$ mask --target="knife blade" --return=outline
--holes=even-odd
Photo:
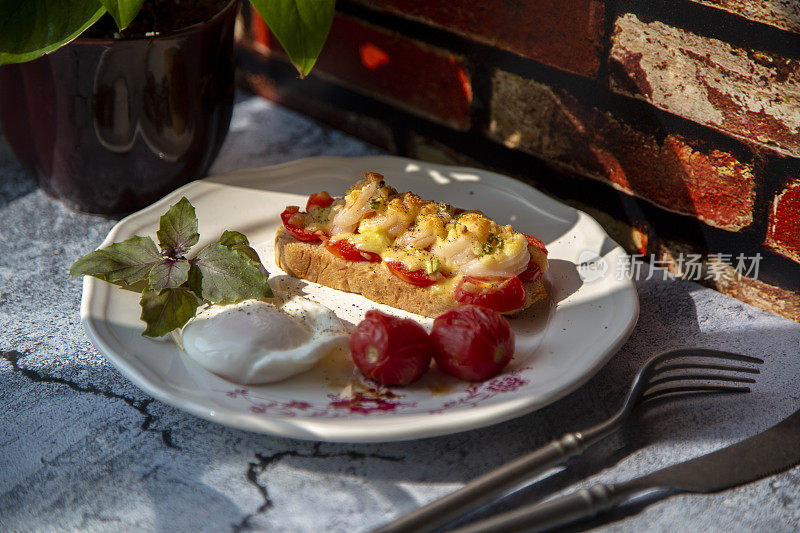
[[[628,482],[628,486],[644,488],[652,487],[669,488],[686,492],[715,492],[757,480],[783,471],[800,463],[800,409],[778,424],[756,435],[722,449],[685,462],[668,467]]]
[[[720,491],[782,472],[800,463],[800,409],[783,421],[756,435],[714,452],[657,471],[647,475],[617,484],[600,484],[540,503],[532,504],[451,531],[451,533],[479,533],[525,531],[539,531],[563,525],[604,512],[626,501],[645,494],[661,492],[662,497],[683,492],[707,493]],[[653,503],[657,498],[647,503]]]

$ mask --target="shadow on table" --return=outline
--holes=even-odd
[[[639,326],[617,355],[587,384],[558,402],[515,420],[465,433],[404,443],[368,444],[321,444],[327,455],[346,450],[366,455],[375,450],[387,456],[405,457],[402,464],[386,463],[379,476],[370,479],[371,485],[393,504],[398,515],[416,508],[418,504],[397,482],[418,483],[460,483],[468,481],[565,433],[582,429],[607,418],[621,404],[633,376],[647,358],[666,349],[682,346],[697,346],[730,350],[765,358],[766,362],[752,393],[745,395],[696,396],[676,402],[661,402],[637,413],[621,431],[568,462],[565,469],[517,491],[467,517],[464,523],[545,498],[597,473],[621,463],[641,449],[654,445],[669,450],[675,461],[688,459],[712,451],[707,442],[732,443],[773,425],[796,408],[791,397],[785,398],[791,375],[782,375],[785,369],[770,367],[770,354],[755,349],[769,347],[780,332],[755,329],[745,331],[741,329],[708,335],[701,330],[691,293],[701,288],[697,284],[671,280],[680,290],[665,291],[662,282],[644,283]],[[638,513],[645,505],[626,506],[604,516],[577,526],[581,530]],[[426,466],[424,471],[403,466],[432,455],[443,457],[439,463]],[[325,473],[329,466],[324,460],[306,466]],[[663,465],[652,466],[647,472],[657,469]],[[634,476],[625,474],[619,480]]]
[[[4,169],[0,185],[0,208],[15,200],[32,192],[37,189],[37,184],[35,180],[25,172],[9,148],[0,130],[0,168]]]

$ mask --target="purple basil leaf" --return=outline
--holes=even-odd
[[[145,290],[142,294],[140,305],[142,309],[141,320],[148,324],[142,335],[152,337],[160,337],[177,328],[181,327],[195,315],[199,302],[195,295],[190,291],[184,288],[166,288],[159,291],[153,290]]]
[[[201,283],[203,298],[214,303],[225,303],[236,302],[247,299],[258,299],[272,297],[273,293],[268,282],[268,277],[260,268],[260,263],[254,261],[237,251],[231,249],[219,242],[215,242],[203,249],[192,262],[198,269],[202,276]]]
[[[188,276],[188,281],[187,286],[199,299],[203,300],[202,291],[202,274],[197,266],[190,263],[190,268]]]
[[[96,250],[80,258],[70,267],[70,276],[89,275],[111,282],[123,282],[130,285],[143,280],[147,280],[152,267],[164,260],[151,237],[134,236],[120,243],[114,243],[102,249]]]
[[[187,252],[199,240],[198,225],[194,207],[184,196],[180,201],[170,207],[167,213],[160,218],[159,228],[157,232],[157,236],[162,250],[171,257],[177,257]]]
[[[150,288],[156,290],[160,290],[164,288],[173,288],[178,287],[185,283],[188,279],[190,265],[187,259],[175,259],[167,258],[152,267],[148,279]]]

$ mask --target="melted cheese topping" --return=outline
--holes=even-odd
[[[468,211],[456,215],[453,207],[447,204],[427,201],[410,192],[399,194],[385,183],[382,175],[375,173],[365,173],[365,179],[352,186],[344,198],[336,199],[329,208],[312,207],[306,219],[306,228],[320,230],[330,235],[330,240],[346,239],[362,250],[379,254],[385,262],[401,261],[409,270],[421,270],[430,274],[441,273],[444,277],[430,288],[435,293],[452,294],[458,282],[466,275],[477,277],[511,277],[525,271],[531,259],[544,270],[548,269],[546,254],[528,245],[527,238],[509,225],[501,226],[479,211]]]

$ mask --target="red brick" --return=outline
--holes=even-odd
[[[740,17],[753,21],[767,24],[780,29],[800,34],[800,3],[795,0],[690,0],[697,3],[724,10]]]
[[[730,296],[749,304],[785,317],[796,322],[800,322],[800,293],[769,284],[761,280],[744,277],[739,277],[734,275],[713,283],[711,287],[722,293]]]
[[[722,293],[754,306],[788,318],[800,323],[800,293],[768,283],[760,279],[761,274],[754,271],[744,272],[749,275],[758,274],[755,278],[746,276],[735,270],[735,259],[732,265],[713,260],[713,252],[683,242],[659,240],[652,247],[660,266],[665,266],[667,270],[678,276],[689,274],[684,267],[684,273],[681,273],[681,266],[675,262],[675,258],[681,256],[685,259],[690,253],[703,257],[699,280],[696,275],[689,276],[693,280],[710,287]],[[745,270],[751,266],[750,262],[746,261]]]
[[[409,111],[462,130],[468,129],[470,125],[472,94],[470,76],[463,58],[442,50],[344,15],[337,14],[322,53],[312,73],[332,80],[364,94],[393,103]],[[254,13],[255,35],[262,35],[261,41],[270,51],[284,54],[276,39],[263,31],[263,21]]]
[[[690,139],[675,133],[660,131],[657,122],[645,128],[627,123],[607,111],[598,109],[580,101],[569,93],[499,70],[494,76],[490,123],[488,135],[509,147],[523,150],[580,174],[611,183],[616,188],[649,201],[665,209],[698,218],[713,226],[736,232],[752,223],[755,188],[752,163],[742,161],[733,153],[700,140]]]
[[[646,100],[657,107],[699,123],[788,155],[800,155],[800,61],[760,51],[739,49],[719,40],[699,36],[658,22],[643,23],[634,14],[625,14],[616,20],[609,60],[612,87],[615,91]]]
[[[262,18],[258,14],[251,6],[250,11],[251,15],[249,32],[254,42],[267,48],[269,47],[269,41],[271,36],[270,31]]]
[[[766,239],[766,244],[775,251],[795,261],[800,262],[800,180],[795,180],[774,197],[770,212],[768,229]]]
[[[596,76],[601,60],[603,29],[605,12],[603,3],[597,0],[563,0],[556,2],[541,0],[459,0],[447,2],[424,0],[355,0],[365,5],[426,23],[520,55],[560,69],[591,77]]]

